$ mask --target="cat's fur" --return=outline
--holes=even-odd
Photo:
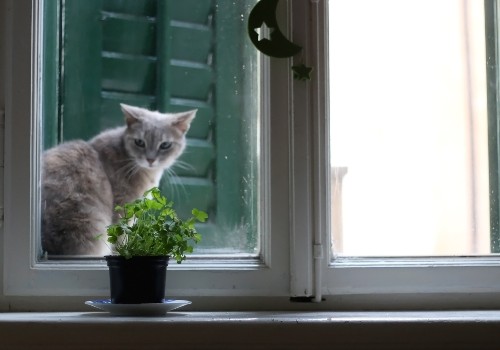
[[[125,116],[126,126],[104,131],[89,141],[74,141],[63,143],[43,153],[42,166],[42,200],[41,204],[42,218],[41,230],[43,251],[55,255],[104,255],[110,251],[105,238],[95,239],[98,234],[105,234],[107,226],[116,221],[118,215],[114,210],[115,206],[134,200],[152,187],[157,186],[165,169],[169,168],[182,153],[185,147],[185,135],[197,110],[173,114],[164,114],[122,104],[122,110]]]

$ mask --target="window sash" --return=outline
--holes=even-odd
[[[332,252],[322,264],[322,284],[321,293],[331,300],[340,300],[351,307],[360,308],[371,306],[401,308],[423,308],[462,307],[473,305],[490,306],[499,305],[498,298],[500,294],[499,276],[500,256],[448,257],[383,257],[375,258],[336,256]],[[497,6],[497,0],[485,0],[487,20],[490,26],[494,15],[496,23],[497,13],[493,14],[488,8],[493,5]],[[495,115],[498,101],[495,91],[494,104],[489,103],[489,115]],[[315,156],[323,159],[324,163],[329,163],[329,158],[316,151]],[[326,242],[331,242],[330,230],[322,233]],[[495,39],[490,38],[490,51],[493,44],[498,46],[498,38],[495,34]],[[319,207],[329,207],[328,198],[319,203]],[[498,177],[498,156],[493,156],[496,167],[495,173]],[[494,131],[489,140],[498,140],[498,133]],[[328,13],[327,4],[322,2],[324,13]],[[490,62],[496,67],[498,52],[495,51],[495,62]],[[324,169],[316,164],[315,171],[320,172]],[[498,190],[495,191],[493,201],[498,199]],[[357,302],[357,306],[349,305],[353,300]],[[319,149],[328,147],[327,141]],[[498,210],[498,206],[492,206],[493,210]],[[495,232],[492,232],[492,241],[495,237]],[[322,67],[327,71],[327,63]],[[327,47],[326,40],[323,45]]]
[[[40,263],[36,260],[39,243],[30,232],[36,232],[39,224],[39,209],[36,204],[39,199],[38,181],[39,177],[40,131],[41,99],[43,75],[40,64],[43,53],[40,44],[44,29],[39,22],[44,1],[10,1],[13,16],[8,46],[12,53],[7,63],[11,74],[7,80],[7,89],[13,92],[6,106],[5,169],[5,191],[4,198],[6,205],[4,227],[4,295],[43,296],[57,295],[90,296],[104,296],[109,293],[107,267],[98,261],[72,261],[57,263]],[[264,296],[289,295],[289,251],[283,243],[287,241],[288,223],[287,201],[288,181],[287,167],[280,168],[283,163],[270,163],[270,156],[286,160],[288,152],[288,133],[281,133],[271,140],[279,146],[271,149],[269,132],[270,114],[279,115],[282,108],[269,102],[273,97],[268,85],[269,73],[275,81],[283,80],[284,71],[269,69],[270,62],[264,58],[263,67],[268,76],[263,81],[261,89],[263,93],[263,105],[261,143],[263,148],[259,152],[263,160],[260,177],[263,184],[261,188],[262,207],[267,211],[263,214],[262,229],[265,233],[261,243],[262,251],[259,257],[222,257],[200,260],[196,259],[186,264],[169,266],[168,294],[181,296],[212,295],[259,295]],[[271,184],[270,173],[279,175],[279,186]],[[283,219],[270,221],[274,209]],[[273,119],[286,124],[286,117]],[[20,41],[32,45],[19,45]]]

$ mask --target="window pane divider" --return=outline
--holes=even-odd
[[[329,233],[329,187],[327,179],[329,178],[328,124],[327,115],[326,89],[325,44],[325,38],[322,30],[325,26],[326,0],[311,0],[302,2],[293,2],[292,19],[294,37],[290,39],[296,44],[302,46],[302,51],[292,59],[292,65],[304,64],[313,68],[310,81],[294,80],[292,84],[293,108],[291,124],[293,128],[291,161],[292,165],[292,192],[294,197],[292,208],[292,263],[291,270],[292,276],[291,297],[313,297],[313,302],[320,302],[322,298],[322,277],[327,266],[326,261]]]

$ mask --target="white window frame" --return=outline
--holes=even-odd
[[[304,43],[304,56],[295,58],[291,64],[305,63],[314,68],[310,83],[305,85],[295,81],[293,85],[292,133],[291,164],[291,205],[292,215],[291,219],[292,249],[291,271],[293,278],[291,285],[291,297],[312,297],[315,302],[323,301],[323,308],[352,308],[356,309],[377,308],[408,309],[423,308],[428,309],[445,308],[500,307],[500,256],[454,257],[419,257],[389,258],[337,257],[331,253],[330,216],[329,152],[328,91],[328,0],[293,1],[292,21],[295,41]]]
[[[7,46],[10,53],[7,64],[9,75],[6,81],[6,91],[13,91],[6,101],[5,164],[4,201],[5,205],[3,262],[4,266],[3,284],[4,296],[105,296],[109,294],[108,270],[104,262],[37,262],[37,239],[29,233],[38,231],[39,219],[37,201],[39,197],[39,148],[40,130],[39,126],[42,73],[40,69],[41,48],[38,44],[41,33],[39,22],[42,0],[9,0],[8,5],[11,10],[10,30],[7,36]],[[193,259],[180,265],[171,264],[168,269],[167,294],[174,296],[289,296],[289,250],[287,246],[288,238],[288,144],[287,109],[270,103],[274,99],[288,102],[288,94],[280,89],[273,90],[269,81],[279,81],[288,79],[288,71],[282,67],[274,68],[275,64],[263,56],[262,69],[264,78],[262,85],[261,147],[260,152],[262,167],[260,182],[263,236],[261,242],[261,256],[257,259],[247,258],[207,259],[203,260]],[[284,130],[272,139],[269,130],[274,127]],[[278,99],[273,94],[282,94]],[[270,158],[277,159],[273,163]]]
[[[321,273],[316,274],[317,278],[316,283],[321,284],[321,291],[315,293],[325,296],[336,304],[351,308],[381,308],[408,309],[423,308],[428,309],[486,307],[495,308],[500,305],[500,256],[452,257],[418,257],[388,258],[337,257],[330,253],[330,247],[327,243],[323,250],[328,258],[321,262]],[[328,124],[320,114],[314,116],[316,137],[312,138],[311,147],[313,151],[312,159],[319,160],[312,166],[312,176],[319,180],[327,171],[323,164],[329,164],[328,143]],[[323,196],[323,191],[316,191],[311,203],[313,207],[318,208],[313,219],[313,226],[323,228],[322,236],[323,242],[331,242],[330,230],[323,219],[330,214],[324,210],[330,208],[330,195]],[[321,0],[317,5],[310,7],[312,21],[318,23],[323,33],[327,33],[327,25],[328,3]],[[320,102],[323,97],[328,95],[327,83],[321,83],[321,79],[329,76],[326,61],[321,62],[321,58],[327,57],[327,53],[322,53],[317,50],[320,56],[321,69],[317,80],[325,94],[316,99]],[[327,49],[328,38],[322,36],[317,40]],[[326,100],[316,109],[320,111],[327,104]],[[313,27],[310,35],[315,36]]]
[[[260,303],[255,308],[276,307],[267,297],[295,297],[320,301],[323,308],[363,308],[388,307],[392,308],[495,307],[500,305],[500,261],[499,257],[449,258],[390,258],[386,259],[336,258],[330,255],[329,203],[328,104],[327,28],[328,0],[281,0],[278,6],[281,28],[291,40],[303,47],[302,54],[290,59],[265,59],[264,72],[271,80],[262,86],[264,96],[270,96],[263,103],[264,114],[271,117],[263,119],[262,136],[264,147],[260,153],[269,155],[263,159],[262,204],[265,235],[262,258],[258,261],[209,261],[168,267],[167,292],[173,296],[193,297],[202,302],[207,297],[255,297]],[[37,123],[30,117],[39,114],[39,95],[40,73],[31,62],[39,62],[40,52],[36,40],[31,40],[31,26],[36,29],[40,0],[7,0],[8,18],[6,73],[4,208],[5,216],[3,230],[3,300],[13,296],[108,296],[107,268],[102,264],[88,263],[39,264],[35,259],[35,243],[30,234],[36,226],[36,205],[37,189],[35,171],[39,164],[32,151],[38,137]],[[311,81],[292,80],[290,66],[301,63],[314,67]],[[256,304],[241,302],[238,306],[249,308]],[[280,304],[280,307],[294,308],[297,304]]]

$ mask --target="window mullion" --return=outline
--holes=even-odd
[[[311,61],[313,66],[311,90],[312,99],[313,141],[314,164],[313,169],[314,217],[313,240],[314,247],[313,252],[314,264],[315,302],[321,302],[322,276],[326,264],[329,249],[330,217],[330,188],[329,184],[330,176],[329,133],[329,125],[327,116],[328,110],[327,91],[328,75],[326,63],[327,34],[326,26],[327,1],[311,0],[312,15],[313,20],[309,22],[311,26],[312,50],[310,50],[312,57]]]
[[[291,94],[293,101],[293,106],[290,122],[292,126],[291,149],[290,161],[291,165],[291,190],[292,194],[291,211],[291,297],[311,297],[314,293],[314,258],[313,254],[314,228],[314,215],[313,211],[314,193],[314,175],[312,171],[313,160],[313,108],[314,98],[311,87],[312,81],[293,80],[291,87]],[[291,40],[302,47],[302,51],[291,60],[291,65],[298,65],[303,63],[311,67],[311,44],[309,40],[310,29],[308,23],[309,9],[309,1],[294,1],[291,5],[291,26],[290,31],[294,36],[288,35]]]
[[[329,217],[330,212],[328,175],[329,161],[327,106],[326,95],[327,71],[325,63],[325,33],[326,23],[325,18],[327,1],[311,0],[304,2],[293,2],[293,41],[303,47],[302,53],[294,58],[292,65],[304,64],[312,69],[311,80],[294,80],[292,85],[293,93],[293,109],[292,119],[293,131],[291,164],[292,162],[292,190],[294,199],[292,207],[292,280],[291,288],[292,296],[314,296],[314,301],[321,302],[322,274],[327,266],[326,259],[328,249]]]

